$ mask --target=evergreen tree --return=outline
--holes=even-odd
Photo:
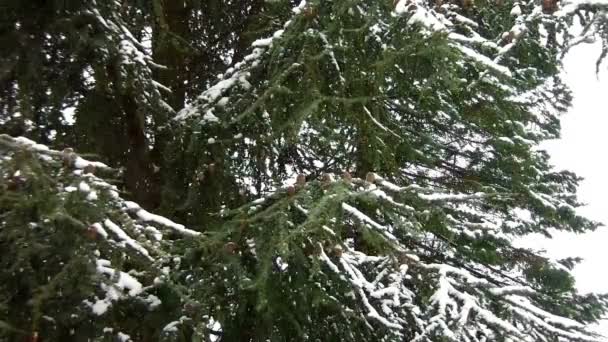
[[[515,239],[530,232],[549,234],[549,228],[584,233],[599,225],[575,214],[578,177],[571,172],[554,170],[538,143],[559,136],[559,114],[566,110],[572,98],[559,76],[559,57],[569,46],[606,29],[601,4],[571,5],[558,9],[556,2],[382,0],[205,2],[156,0],[148,2],[9,2],[3,29],[17,31],[1,36],[15,48],[3,52],[9,76],[2,75],[2,130],[17,136],[31,119],[33,132],[24,133],[52,146],[71,144],[79,150],[98,153],[107,163],[125,166],[124,172],[82,158],[69,148],[60,152],[22,137],[0,136],[0,339],[95,340],[259,341],[312,340],[392,341],[600,341],[586,326],[600,319],[608,304],[607,295],[580,295],[569,272],[578,259],[550,260],[535,251],[514,247]],[[67,106],[77,106],[73,139],[54,138],[52,132],[66,132],[65,122],[44,123]],[[587,20],[583,38],[569,36],[567,30],[576,14]],[[74,77],[66,86],[53,77],[63,70]],[[129,193],[121,193],[110,179],[124,179]],[[218,8],[234,9],[224,17],[212,17]],[[32,46],[39,47],[39,58],[25,56]],[[159,205],[165,218],[145,210]],[[36,82],[35,71],[41,68],[43,82]],[[232,65],[216,78],[226,63]]]
[[[147,204],[154,199],[154,190],[150,186],[155,176],[149,146],[154,144],[154,132],[160,130],[173,110],[162,100],[161,91],[171,91],[152,78],[154,68],[163,68],[154,62],[137,36],[138,13],[126,17],[128,13],[118,1],[61,1],[6,1],[2,11],[3,71],[1,82],[0,114],[4,123],[2,131],[6,133],[27,135],[43,143],[58,146],[78,146],[83,151],[103,156],[105,161],[125,168],[125,184],[135,199]],[[63,114],[66,108],[72,116],[67,118]],[[74,121],[72,126],[67,120]]]
[[[571,97],[559,78],[556,40],[551,38],[561,23],[533,3],[497,4],[429,4],[422,2],[311,2],[295,7],[296,16],[253,44],[253,52],[224,74],[222,80],[201,95],[195,104],[177,115],[186,122],[183,139],[190,162],[180,164],[196,176],[210,165],[220,165],[222,175],[254,193],[274,192],[276,185],[300,172],[297,187],[286,189],[280,198],[233,213],[234,229],[219,225],[218,233],[224,243],[241,247],[243,256],[236,270],[210,265],[203,278],[234,279],[230,291],[222,280],[215,293],[205,284],[204,297],[230,292],[239,294],[219,308],[230,340],[261,335],[285,340],[300,336],[354,340],[398,337],[407,340],[517,340],[586,339],[581,335],[572,335],[573,325],[545,325],[552,318],[542,317],[559,306],[561,315],[583,321],[596,318],[603,300],[575,295],[572,278],[563,266],[511,245],[517,235],[532,232],[548,233],[549,227],[580,232],[594,229],[596,224],[574,214],[577,177],[568,172],[554,172],[548,164],[548,155],[533,148],[543,139],[558,137],[559,115],[568,105]],[[196,215],[199,196],[205,196],[206,186],[195,181],[184,184],[191,192],[185,207]],[[585,302],[592,316],[570,316],[571,308]],[[345,181],[334,183],[331,174],[346,173]],[[256,262],[243,257],[252,253]],[[296,307],[315,308],[299,312]]]
[[[129,0],[119,1],[7,1],[2,2],[0,39],[4,48],[1,56],[3,63],[0,79],[0,119],[2,132],[14,135],[24,135],[54,147],[78,146],[80,151],[99,155],[107,163],[124,168],[123,183],[131,197],[150,209],[160,206],[161,187],[166,174],[163,165],[163,154],[172,134],[167,128],[167,122],[173,111],[179,110],[205,88],[235,59],[240,59],[259,27],[264,25],[265,4],[262,0],[239,1],[200,1],[196,0],[154,1]]]
[[[116,186],[104,180],[101,176],[111,177],[117,173],[102,163],[85,160],[70,149],[59,152],[22,137],[15,138],[0,134],[0,247],[2,251],[0,278],[0,340],[17,341],[38,336],[46,340],[62,341],[111,340],[122,334],[129,334],[133,340],[159,340],[169,317],[176,319],[183,315],[180,288],[172,285],[166,276],[175,267],[179,267],[179,254],[172,250],[172,241],[184,236],[183,245],[192,244],[191,239],[201,234],[167,219],[150,213],[133,202],[122,200]],[[185,337],[193,333],[184,330]]]

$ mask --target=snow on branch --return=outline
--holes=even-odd
[[[511,13],[514,23],[511,29],[505,32],[496,40],[492,37],[484,37],[479,32],[479,26],[477,22],[466,17],[454,10],[456,6],[446,3],[435,9],[431,9],[427,2],[419,0],[399,0],[396,4],[394,12],[397,16],[407,16],[409,25],[419,24],[423,28],[423,32],[435,32],[446,33],[451,45],[466,57],[485,68],[479,79],[484,78],[490,70],[511,79],[515,71],[501,64],[507,55],[513,48],[527,30],[528,26],[542,14],[538,5],[531,5],[527,3],[525,7],[535,8],[530,13],[523,13],[522,8],[523,3],[515,3]],[[492,55],[488,56],[488,51],[495,51]],[[456,32],[463,29],[466,33]]]
[[[202,233],[196,231],[185,228],[184,225],[179,224],[174,222],[167,218],[159,215],[153,214],[147,211],[140,207],[137,203],[130,201],[125,201],[125,206],[129,211],[133,211],[138,218],[146,222],[152,222],[171,228],[180,233],[186,236],[197,236]]]
[[[105,295],[92,301],[84,301],[94,314],[102,315],[118,300],[132,297],[147,304],[152,308],[159,305],[159,300],[150,294],[144,296],[145,289],[152,286],[150,276],[155,274],[162,278],[166,262],[167,250],[173,241],[163,239],[163,232],[175,232],[183,238],[193,238],[199,236],[200,232],[189,229],[162,216],[150,213],[133,202],[124,200],[120,195],[119,189],[96,174],[116,174],[115,170],[102,163],[85,159],[78,155],[70,147],[60,151],[54,150],[23,137],[11,137],[7,135],[0,135],[0,169],[3,177],[26,184],[37,179],[49,179],[53,198],[58,204],[53,206],[59,211],[56,215],[62,215],[82,229],[82,233],[95,248],[94,253],[97,257],[97,272],[104,276],[98,285]],[[111,268],[109,259],[116,260],[116,249],[120,251],[119,255],[128,256],[132,260],[142,260],[140,265],[132,264],[133,269],[127,272]],[[64,213],[66,205],[72,208],[75,204],[84,208],[70,214]],[[24,151],[29,152],[27,162],[18,154]],[[145,275],[147,280],[140,279],[139,275]]]
[[[486,334],[485,326],[492,327],[493,332],[487,337],[491,340],[499,336],[510,336],[516,340],[528,340],[532,337],[542,340],[547,336],[546,332],[575,341],[599,341],[597,337],[584,332],[584,325],[570,319],[554,315],[534,305],[530,299],[523,296],[536,294],[532,289],[518,286],[511,286],[497,287],[484,280],[476,277],[464,270],[443,264],[428,264],[421,267],[435,271],[438,277],[438,285],[434,293],[431,297],[431,301],[435,314],[430,320],[435,323],[428,326],[424,333],[419,336],[415,341],[425,341],[439,329],[441,334],[455,337],[463,333],[462,328],[475,331],[482,331]],[[501,318],[484,306],[484,302],[498,302],[505,306],[515,315],[511,318]],[[529,335],[517,327],[531,325],[536,332]],[[488,294],[487,298],[479,295],[483,293]]]
[[[394,311],[400,308],[402,299],[412,299],[412,293],[403,288],[402,280],[406,276],[407,266],[403,266],[398,273],[389,273],[387,268],[382,269],[378,274],[373,282],[367,280],[361,268],[366,266],[367,262],[374,264],[377,259],[368,257],[362,253],[350,250],[340,256],[338,261],[342,268],[338,267],[327,255],[324,251],[321,244],[319,258],[335,273],[339,275],[341,279],[345,279],[353,286],[353,290],[357,293],[367,317],[392,330],[402,330],[405,320],[401,319]],[[380,281],[384,279],[391,279],[391,282],[387,287]],[[371,304],[380,301],[381,303],[380,308],[380,312]],[[401,335],[397,331],[397,336]]]
[[[564,16],[572,14],[578,10],[583,9],[592,9],[599,10],[608,11],[608,1],[604,0],[568,0],[563,2],[560,10],[555,13],[556,16]]]
[[[114,301],[120,300],[126,296],[134,297],[142,293],[143,289],[143,285],[135,278],[131,275],[111,267],[111,263],[109,260],[101,259],[96,260],[97,270],[100,275],[106,276],[110,283],[101,283],[101,288],[105,291],[104,298],[96,298],[95,302],[85,301],[85,304],[89,306],[94,314],[99,315],[99,316],[105,314]]]
[[[272,47],[275,41],[281,38],[284,32],[293,21],[289,20],[283,26],[283,28],[276,31],[269,37],[256,40],[251,44],[252,52],[244,57],[243,60],[228,69],[223,75],[219,75],[220,80],[202,93],[197,98],[193,103],[188,105],[178,113],[174,120],[182,121],[194,116],[199,116],[204,112],[203,121],[215,122],[219,122],[213,111],[215,104],[219,105],[220,100],[233,88],[239,86],[245,89],[249,89],[251,85],[248,80],[250,74],[250,70],[254,69],[262,63],[262,58]],[[293,9],[294,15],[299,15],[302,10],[306,5],[306,1],[304,0]],[[329,56],[333,56],[332,52]]]
[[[364,223],[366,223],[377,229],[385,236],[390,240],[397,241],[396,237],[388,231],[388,228],[376,222],[368,216],[363,213],[357,209],[346,203],[342,203],[342,208],[347,212],[351,214],[359,220]]]
[[[151,213],[141,208],[140,204],[122,199],[119,195],[117,187],[94,175],[96,169],[108,172],[115,172],[114,170],[103,163],[85,159],[75,153],[71,148],[67,148],[62,151],[53,150],[44,145],[35,143],[34,141],[24,137],[13,137],[3,134],[0,137],[0,144],[13,150],[17,150],[22,149],[34,151],[40,155],[39,160],[43,163],[48,163],[50,167],[73,167],[74,169],[70,175],[75,179],[71,182],[76,186],[67,185],[64,189],[67,193],[77,190],[86,195],[95,192],[95,196],[89,197],[97,201],[99,192],[107,192],[114,201],[117,207],[126,213],[133,213],[136,219],[142,222],[150,222],[158,224],[161,227],[167,227],[185,236],[199,236],[200,232],[189,229],[165,217]],[[120,240],[125,240],[127,245],[131,245],[139,251],[144,251],[132,243],[132,239],[115,229],[115,225],[112,221],[108,220],[103,224],[122,238]],[[148,255],[147,251],[141,254]]]
[[[420,210],[418,201],[423,200],[426,209],[443,210],[450,208],[468,214],[449,218],[446,223],[471,229],[488,230],[500,237],[502,233],[500,225],[490,222],[466,221],[475,211],[475,202],[483,203],[493,197],[483,193],[465,194],[436,193],[434,189],[417,186],[398,186],[375,174],[366,180],[351,177],[342,183],[332,178],[331,184],[342,188],[347,185],[348,195],[335,196],[329,183],[324,186],[326,199],[340,202],[341,208],[347,215],[340,220],[330,220],[318,228],[329,239],[338,241],[337,245],[328,248],[328,243],[316,242],[317,250],[316,256],[323,266],[323,271],[350,285],[357,304],[349,309],[363,314],[369,326],[381,326],[391,331],[394,336],[403,336],[409,330],[416,331],[413,341],[430,342],[444,336],[451,340],[480,342],[508,338],[514,341],[548,341],[545,336],[558,336],[565,341],[600,341],[595,335],[586,331],[585,324],[551,313],[537,301],[545,295],[531,286],[525,285],[518,277],[505,274],[498,268],[463,259],[433,256],[427,248],[418,248],[435,233],[411,230],[406,235],[398,222],[407,222],[406,227],[419,227],[415,212]],[[344,225],[352,227],[352,218],[360,223],[359,230],[364,226],[379,233],[389,247],[389,251],[370,253],[355,239],[339,240]],[[305,201],[294,201],[302,215],[310,216],[319,210],[308,207]],[[443,244],[445,257],[457,253],[452,244]],[[366,198],[365,209],[358,207],[358,199]],[[377,201],[373,211],[369,209],[371,198]],[[307,189],[302,188],[297,196],[305,196]],[[504,311],[496,311],[495,307],[502,307]],[[421,287],[428,289],[422,295]],[[398,221],[394,215],[402,215]]]
[[[104,225],[120,239],[122,244],[127,245],[131,247],[149,259],[152,260],[150,256],[148,251],[132,238],[127,234],[117,225],[109,219],[104,220]]]
[[[116,47],[112,49],[103,48],[97,51],[101,59],[110,62],[116,59],[119,78],[119,84],[123,89],[134,88],[139,88],[143,90],[137,94],[136,99],[140,104],[150,110],[158,112],[172,113],[173,109],[164,101],[161,95],[160,91],[171,93],[170,89],[153,79],[152,69],[160,69],[165,68],[155,63],[146,48],[129,30],[124,20],[119,13],[121,12],[119,3],[110,1],[100,6],[93,0],[86,8],[85,12],[92,16],[104,32],[101,36],[110,42],[104,46]],[[108,11],[99,11],[110,8]]]

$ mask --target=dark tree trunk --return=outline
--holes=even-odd
[[[160,203],[160,190],[150,158],[148,147],[148,141],[145,134],[145,118],[138,110],[137,105],[133,98],[128,95],[123,95],[121,100],[126,120],[127,135],[129,144],[126,156],[125,171],[124,177],[126,186],[132,197],[139,203],[146,208],[152,209],[157,207]]]
[[[187,42],[190,35],[189,21],[191,8],[187,4],[185,0],[174,0],[166,1],[156,0],[155,12],[156,18],[156,24],[153,34],[153,57],[156,62],[166,67],[166,69],[157,71],[155,77],[160,83],[170,88],[172,92],[165,98],[168,104],[177,111],[184,107],[186,95],[186,84],[188,69],[188,56],[190,48]]]

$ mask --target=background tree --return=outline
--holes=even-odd
[[[32,2],[4,1],[1,21],[3,47],[1,83],[0,112],[3,124],[2,131],[14,135],[25,135],[56,147],[77,146],[81,152],[96,154],[112,165],[124,168],[124,185],[132,197],[148,208],[157,208],[161,202],[161,188],[166,175],[162,166],[167,142],[172,134],[167,130],[168,120],[211,81],[248,47],[251,39],[246,32],[256,30],[257,19],[263,8],[261,1],[125,1],[118,2],[74,1],[56,1]]]

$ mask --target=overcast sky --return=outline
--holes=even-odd
[[[552,162],[558,168],[571,170],[585,178],[579,189],[579,199],[588,205],[579,209],[579,213],[589,218],[608,224],[608,151],[608,63],[600,67],[600,74],[596,75],[595,62],[600,52],[599,44],[592,45],[586,44],[574,48],[566,57],[564,63],[565,71],[564,78],[573,91],[574,99],[572,108],[562,118],[562,139],[550,141],[544,145],[550,154]],[[559,233],[551,240],[537,238],[527,241],[526,245],[539,249],[545,249],[549,255],[558,258],[578,255],[586,260],[573,270],[580,292],[608,292],[608,227],[600,227],[597,231],[583,235],[567,234]],[[598,329],[603,335],[608,336],[608,320],[602,323]]]

